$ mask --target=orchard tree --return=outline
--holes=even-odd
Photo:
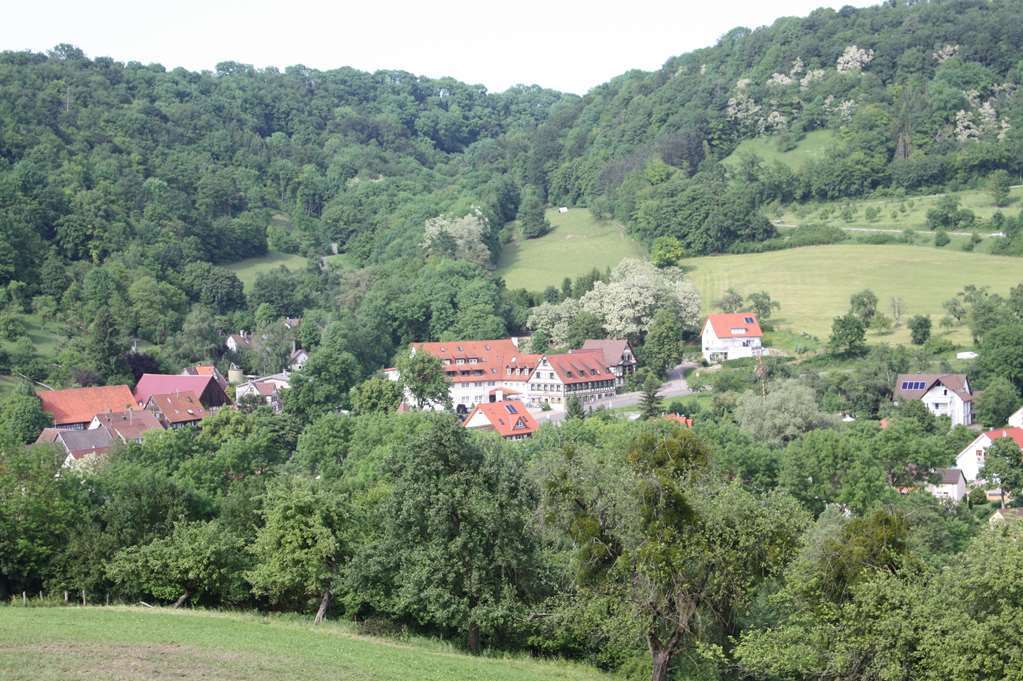
[[[733,313],[738,311],[743,305],[743,297],[735,288],[728,288],[719,300],[714,304],[725,313]]]
[[[1014,385],[1007,379],[1001,376],[997,376],[988,382],[984,389],[975,399],[975,407],[978,420],[987,428],[992,428],[1005,425],[1009,417],[1016,411],[1020,404],[1020,396]]]
[[[244,600],[245,590],[242,578],[246,557],[243,541],[215,522],[179,522],[169,536],[158,538],[145,545],[129,547],[118,552],[107,566],[107,575],[125,595],[150,595],[162,601],[173,601],[173,608],[179,608],[190,600],[212,605],[230,605]]]
[[[769,293],[765,291],[751,293],[747,295],[746,304],[749,309],[756,313],[761,322],[770,318],[774,310],[780,309],[780,303],[772,299]]]
[[[850,313],[860,319],[864,325],[869,325],[878,310],[878,299],[875,293],[871,289],[866,289],[853,294],[850,298]]]
[[[1008,172],[1002,168],[991,173],[988,178],[988,187],[994,204],[998,207],[1005,207],[1009,202],[1012,180]]]
[[[517,217],[520,224],[522,235],[527,239],[532,239],[544,236],[552,230],[551,224],[545,217],[543,202],[537,189],[532,185],[527,185],[523,191]]]
[[[657,237],[652,244],[650,252],[651,260],[658,268],[663,268],[671,266],[678,266],[686,255],[681,242],[674,236],[667,235]]]
[[[915,315],[909,319],[907,325],[910,331],[911,336],[911,340],[914,345],[923,345],[930,339],[932,327],[930,316],[920,315]]]
[[[866,335],[866,328],[861,318],[853,313],[834,318],[828,345],[831,352],[835,354],[842,354],[850,356],[861,355],[866,349],[865,339]]]
[[[288,607],[303,608],[313,599],[320,600],[313,623],[318,625],[325,619],[349,553],[347,512],[340,497],[318,480],[295,476],[282,479],[272,484],[268,490],[263,511],[265,523],[258,533],[252,551],[256,565],[246,575],[256,595],[267,597],[273,604]]]

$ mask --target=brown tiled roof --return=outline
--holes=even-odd
[[[463,422],[468,425],[476,413],[482,413],[495,431],[503,437],[511,437],[521,435],[530,435],[540,427],[521,401],[515,400],[508,400],[497,402],[485,402],[476,406]]]
[[[79,388],[51,391],[42,391],[38,393],[44,411],[51,414],[55,425],[64,425],[78,423],[88,423],[98,413],[112,411],[121,411],[135,407],[135,401],[129,388],[125,385]]]
[[[120,412],[112,412],[97,414],[94,419],[101,425],[105,427],[112,433],[118,436],[125,442],[137,440],[146,432],[153,430],[163,430],[163,426],[153,413],[143,409],[137,409]]]
[[[896,396],[908,401],[921,399],[935,384],[939,383],[955,393],[965,401],[971,401],[973,397],[968,388],[967,377],[963,374],[900,374],[897,379],[894,392]],[[908,384],[914,387],[904,388]]]
[[[602,352],[595,350],[551,355],[545,357],[564,384],[575,384],[594,381],[614,380],[616,375],[604,364]]]
[[[207,414],[197,397],[189,393],[152,395],[147,402],[147,408],[153,406],[160,411],[165,421],[169,424],[185,423],[198,421],[204,418]]]
[[[621,363],[623,354],[631,347],[626,339],[586,339],[582,346],[581,350],[600,350],[603,354],[604,360],[608,366],[616,366]]]
[[[935,472],[941,477],[937,484],[950,485],[958,484],[960,478],[963,478],[963,472],[957,468],[941,468]]]
[[[411,347],[441,359],[445,373],[451,382],[460,382],[511,380],[526,381],[542,356],[522,352],[510,338],[491,340],[413,343]],[[518,373],[520,369],[525,369],[524,373]]]

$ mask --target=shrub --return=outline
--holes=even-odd
[[[950,238],[945,230],[940,230],[935,234],[934,241],[934,245],[939,248],[948,245],[950,242]]]

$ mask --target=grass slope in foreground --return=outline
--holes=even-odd
[[[265,256],[249,258],[226,265],[226,269],[235,273],[242,282],[247,291],[251,288],[259,274],[275,269],[282,265],[293,271],[306,269],[308,259],[302,256],[277,252],[270,252]]]
[[[1023,263],[1017,258],[899,245],[839,245],[791,249],[760,254],[717,256],[687,259],[684,263],[708,310],[727,288],[733,287],[743,294],[764,290],[782,304],[773,321],[778,328],[797,332],[806,331],[826,341],[834,317],[847,312],[850,294],[868,288],[878,294],[880,311],[890,316],[889,300],[897,296],[904,300],[903,321],[916,314],[931,314],[935,334],[940,332],[939,321],[944,315],[941,304],[967,285],[990,286],[993,291],[1004,295],[1013,286],[1023,281]],[[909,331],[903,326],[889,336],[868,336],[869,341],[909,343]],[[952,340],[969,343],[969,331],[962,326],[951,333]]]
[[[554,229],[542,238],[526,240],[517,235],[515,241],[504,246],[496,274],[504,278],[509,289],[523,288],[538,291],[550,286],[560,286],[566,276],[572,278],[587,273],[595,267],[602,271],[615,266],[625,257],[644,257],[643,246],[627,235],[622,225],[614,221],[599,220],[586,208],[571,208],[563,214],[552,208],[546,214]]]
[[[123,608],[22,608],[0,607],[0,677],[8,681],[140,680],[173,678],[188,681],[199,679],[228,679],[232,681],[272,681],[297,678],[306,681],[403,681],[410,679],[429,681],[528,681],[546,679],[573,681],[607,678],[594,670],[572,663],[534,660],[524,657],[471,657],[434,641],[403,642],[359,636],[343,623],[331,623],[315,628],[307,621],[266,619],[253,615]]]

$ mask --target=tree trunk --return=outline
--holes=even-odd
[[[191,592],[187,589],[177,600],[172,607],[175,609],[182,607],[185,603],[191,596]]]
[[[318,610],[314,619],[314,625],[319,625],[326,617],[326,613],[330,603],[330,587],[324,590]]]
[[[481,637],[479,624],[474,622],[469,625],[467,637],[467,647],[472,654],[478,654],[480,650],[480,639]]]
[[[668,649],[659,649],[652,652],[652,681],[667,681],[672,657],[672,652]]]

